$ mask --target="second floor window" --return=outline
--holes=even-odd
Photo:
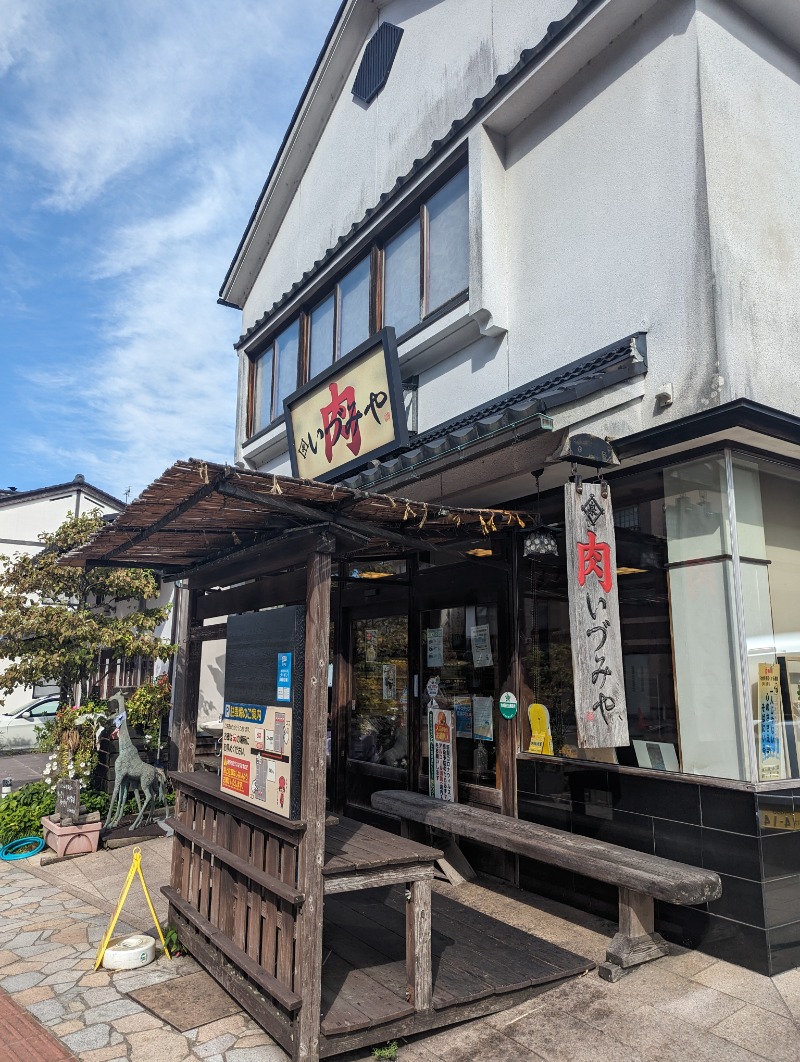
[[[276,337],[256,359],[251,376],[251,386],[253,397],[250,434],[260,431],[283,414],[283,400],[298,387],[298,358],[300,347],[300,321],[296,320]]]
[[[468,169],[465,165],[419,204],[410,220],[407,211],[399,229],[375,243],[365,255],[336,281],[332,288],[277,335],[254,359],[250,380],[250,411],[247,428],[248,437],[262,431],[283,414],[283,401],[301,382],[313,378],[369,337],[374,330],[391,325],[400,339],[432,315],[467,295],[469,286]]]

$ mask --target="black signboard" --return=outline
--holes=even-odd
[[[56,800],[55,815],[61,818],[62,823],[66,824],[67,819],[74,825],[80,813],[80,782],[76,779],[61,778],[56,785]]]

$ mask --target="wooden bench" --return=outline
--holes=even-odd
[[[722,891],[720,877],[713,872],[605,842],[463,805],[442,802],[421,794],[402,791],[378,791],[371,796],[374,809],[399,817],[404,827],[409,821],[420,823],[439,831],[505,850],[617,886],[619,890],[619,929],[606,952],[606,962],[599,966],[600,976],[615,981],[632,967],[667,954],[669,945],[654,930],[654,898],[680,905],[694,905],[718,899]]]

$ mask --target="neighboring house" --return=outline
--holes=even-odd
[[[537,507],[531,473],[542,468],[542,513],[562,528],[570,439],[583,432],[610,441],[621,464],[609,477],[614,499],[628,725],[635,745],[594,751],[577,747],[563,537],[558,562],[532,561],[517,544],[509,580],[475,564],[433,593],[434,570],[421,560],[405,608],[413,629],[446,631],[458,608],[493,631],[503,614],[518,633],[515,681],[521,701],[544,701],[570,759],[543,756],[522,710],[515,745],[459,750],[459,798],[720,870],[724,896],[706,912],[661,909],[662,930],[772,974],[800,962],[800,879],[794,853],[800,750],[793,731],[800,714],[800,196],[800,18],[786,0],[547,0],[534,4],[480,0],[344,0],[220,290],[221,302],[242,309],[235,460],[248,468],[285,473],[292,469],[282,401],[381,328],[393,327],[412,436],[408,445],[347,468],[347,484],[436,504]],[[347,810],[368,812],[369,794],[396,767],[374,770],[374,734],[359,726],[357,685],[347,726]],[[522,862],[509,876],[572,903],[603,907],[591,885]],[[373,598],[352,612],[352,647],[400,637],[387,616],[380,617]],[[424,671],[407,684],[409,741],[424,750]],[[763,664],[773,666],[783,701],[769,701]],[[426,786],[407,769],[399,785]],[[421,651],[409,641],[409,668]]]
[[[38,534],[54,532],[70,515],[77,517],[98,510],[104,516],[112,516],[125,509],[125,502],[86,482],[83,475],[77,474],[71,482],[24,491],[8,488],[0,489],[0,555],[13,558],[17,554],[34,554],[44,549]],[[117,686],[138,685],[152,673],[153,666],[151,661],[113,659],[106,650],[99,654],[96,681],[101,695],[106,696]],[[1,711],[9,712],[38,696],[59,690],[55,686],[38,685],[34,687],[17,688],[11,695],[5,696]],[[158,603],[162,607],[171,600],[172,588],[168,585],[161,593]],[[172,621],[170,616],[160,634],[169,640]]]

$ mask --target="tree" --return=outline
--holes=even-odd
[[[44,547],[39,554],[0,558],[5,567],[0,570],[0,656],[11,662],[0,672],[0,692],[10,694],[15,687],[49,682],[59,686],[62,704],[72,704],[76,691],[81,701],[87,699],[89,681],[97,668],[100,649],[109,649],[114,657],[170,658],[176,648],[153,633],[166,618],[169,608],[148,608],[145,603],[158,597],[158,585],[154,573],[150,570],[101,568],[89,570],[61,565],[58,558],[84,543],[104,525],[99,509],[88,514],[68,518],[55,532],[38,535]]]

